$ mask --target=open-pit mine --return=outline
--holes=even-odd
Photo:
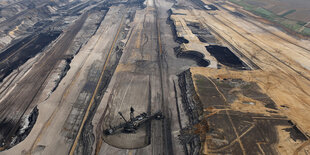
[[[310,155],[310,37],[284,27],[266,17],[250,12],[249,6],[258,5],[258,1],[242,0],[57,0],[0,0],[0,155],[91,155],[175,155],[226,154],[240,155],[259,154]],[[284,12],[276,19],[284,19],[286,15],[292,20],[293,11]],[[302,32],[307,31],[308,23],[303,23]],[[302,19],[309,19],[310,15],[306,13]],[[268,9],[267,1],[264,1],[264,9]],[[298,13],[302,12],[296,7]]]

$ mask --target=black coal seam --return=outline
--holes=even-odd
[[[188,116],[190,124],[184,128],[180,131],[181,133],[179,137],[180,139],[181,144],[189,145],[190,149],[189,150],[189,154],[198,154],[200,151],[201,145],[201,141],[199,135],[189,135],[184,134],[186,130],[192,128],[192,126],[200,122],[199,118],[202,113],[202,106],[198,96],[197,95],[193,86],[193,83],[190,70],[187,70],[178,75],[178,76],[180,91],[181,89],[182,104],[187,116]]]

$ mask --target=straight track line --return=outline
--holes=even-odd
[[[278,58],[274,55],[263,48],[253,41],[246,37],[242,34],[237,31],[233,28],[228,25],[217,18],[218,17],[212,16],[213,18],[214,19],[224,25],[228,28],[230,29],[248,41],[254,45],[259,48],[268,55],[272,57],[290,69],[294,72],[296,73],[305,79],[309,81],[310,81],[310,78],[309,78],[303,74],[299,71],[289,65],[280,59]]]
[[[291,41],[290,40],[280,36],[270,30],[269,30],[266,28],[258,24],[251,20],[252,19],[253,19],[255,20],[256,17],[254,17],[251,15],[247,13],[245,13],[247,16],[251,18],[251,19],[244,18],[241,18],[244,20],[264,30],[268,32],[278,38],[288,42],[291,43],[291,44],[303,49],[309,52],[310,52],[310,50],[298,44]],[[227,11],[228,12],[229,12],[231,11],[227,9],[218,4],[215,4],[219,7]],[[310,24],[310,20],[308,23],[303,26],[307,26],[307,24]],[[267,24],[268,26],[270,25],[268,24]],[[237,10],[239,10],[238,8]],[[271,26],[273,26],[272,24]],[[283,32],[282,30],[281,32]],[[284,32],[285,34],[285,31]]]

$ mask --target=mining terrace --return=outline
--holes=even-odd
[[[310,42],[309,37],[296,35],[263,18],[258,16],[227,0],[72,0],[50,0],[17,0],[11,1],[1,0],[0,7],[0,155],[59,154],[92,154],[99,155],[134,154],[138,155],[153,154],[177,155],[218,154],[298,154],[310,154]],[[131,133],[124,132],[133,120],[131,106],[138,121],[142,121],[161,111],[162,119],[148,119]],[[123,131],[116,131],[109,135],[106,130],[122,124],[126,126]],[[140,119],[139,114],[144,114]]]

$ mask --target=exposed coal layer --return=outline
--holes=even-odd
[[[204,60],[204,55],[202,53],[195,51],[187,51],[185,52],[181,51],[180,47],[176,47],[175,49],[174,47],[175,52],[177,56],[177,57],[182,58],[188,58],[193,60],[196,61],[197,65],[202,67],[206,67],[210,65],[210,61],[205,59]]]
[[[60,31],[54,31],[52,32],[42,33],[28,37],[20,41],[6,50],[0,54],[0,82],[15,69],[17,69],[20,65],[24,64],[27,60],[33,57],[40,52],[50,43],[58,37],[61,33]]]
[[[210,54],[216,58],[220,63],[229,67],[230,67],[241,70],[246,70],[248,68],[246,64],[239,59],[233,52],[231,52],[229,48],[216,45],[209,45],[211,46],[206,46],[206,48]]]

